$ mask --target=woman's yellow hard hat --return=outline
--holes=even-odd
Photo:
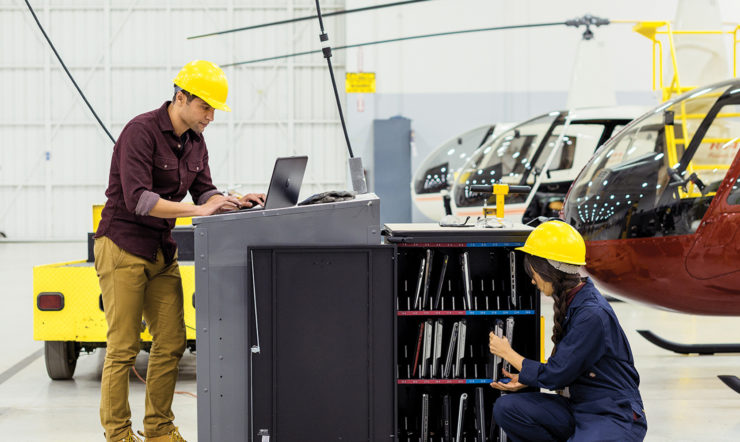
[[[548,221],[541,224],[532,231],[526,241],[524,246],[516,249],[530,254],[550,260],[575,265],[585,265],[585,261],[586,249],[584,240],[578,231],[568,224],[562,221]]]
[[[221,68],[214,63],[202,60],[194,60],[183,67],[174,79],[174,84],[191,94],[195,95],[200,98],[214,108],[228,112],[232,110],[225,104],[228,92],[228,83],[225,74]]]

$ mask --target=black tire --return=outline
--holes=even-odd
[[[76,363],[79,355],[79,350],[75,342],[71,341],[45,341],[45,361],[48,376],[53,380],[63,380],[72,378],[76,367]]]

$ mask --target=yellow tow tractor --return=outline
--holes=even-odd
[[[104,314],[104,307],[94,266],[93,247],[93,233],[88,233],[88,256],[86,260],[73,261],[35,266],[33,270],[34,324],[34,339],[45,342],[45,360],[47,372],[50,378],[56,380],[72,378],[80,352],[92,353],[96,349],[106,347],[107,325]],[[179,263],[183,286],[187,346],[191,351],[195,351],[195,307],[193,249],[193,229],[190,218],[178,219],[172,235],[178,244]],[[150,351],[152,337],[142,320],[141,335],[142,349]],[[93,206],[93,232],[97,230],[103,206]]]

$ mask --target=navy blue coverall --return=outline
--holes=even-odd
[[[563,324],[564,335],[555,353],[545,364],[529,359],[524,359],[518,382],[526,385],[553,390],[560,390],[568,387],[570,398],[555,394],[528,392],[503,395],[494,404],[494,419],[513,441],[642,441],[648,428],[639,389],[639,380],[629,343],[612,308],[589,279],[575,295],[568,308]]]

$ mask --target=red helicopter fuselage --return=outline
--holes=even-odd
[[[740,315],[740,236],[740,211],[708,215],[696,234],[656,238],[591,241],[587,242],[587,270],[607,292],[668,309],[689,313],[712,315]]]
[[[565,203],[563,218],[581,232],[587,244],[587,271],[605,291],[662,308],[689,313],[712,315],[740,315],[740,78],[710,86],[698,92],[680,97],[637,119],[599,149],[574,183]]]

